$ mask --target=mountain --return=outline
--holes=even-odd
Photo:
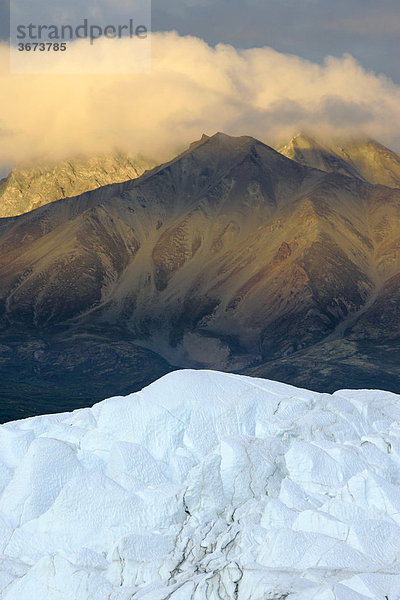
[[[400,511],[399,482],[399,396],[383,391],[338,391],[333,395],[321,394],[270,381],[208,371],[184,371],[167,375],[139,393],[105,400],[89,409],[13,422],[0,427],[0,530],[1,564],[0,595],[5,600],[106,600],[112,599],[175,600],[234,599],[238,600],[309,599],[361,600],[399,598]]]
[[[353,164],[360,174],[373,184],[378,184],[400,188],[400,156],[374,140],[368,138],[362,142],[358,141],[348,142],[337,147],[337,151],[346,159]]]
[[[288,144],[279,150],[281,154],[304,165],[308,166],[329,172],[337,172],[352,177],[360,178],[364,180],[364,178],[348,157],[344,158],[337,153],[335,149],[328,147],[305,134],[298,134],[290,140]]]
[[[75,196],[108,184],[129,180],[139,176],[147,169],[154,167],[155,163],[147,159],[140,157],[133,158],[120,153],[109,155],[101,155],[88,158],[79,157],[44,166],[17,167],[10,173],[8,177],[0,181],[0,217],[16,216],[25,213],[61,198]]]
[[[304,165],[330,172],[338,172],[352,177],[356,177],[374,184],[400,188],[400,156],[374,140],[366,138],[327,144],[318,141],[305,134],[298,134],[285,146],[279,151],[284,155]]]
[[[89,404],[107,394],[127,393],[177,367],[214,368],[272,378],[321,391],[333,391],[341,387],[378,387],[400,392],[399,351],[400,191],[335,172],[327,172],[297,163],[251,137],[234,138],[220,133],[200,140],[179,156],[132,181],[106,186],[73,198],[62,199],[21,216],[0,220],[0,370],[4,411],[19,409],[21,415]]]

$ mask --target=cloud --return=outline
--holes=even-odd
[[[220,42],[232,44],[236,47],[245,48],[268,45],[281,52],[290,53],[321,63],[327,55],[340,56],[344,53],[352,54],[366,67],[387,74],[400,83],[400,72],[398,32],[400,20],[400,4],[398,0],[385,0],[381,2],[362,0],[216,0],[211,3],[193,1],[190,6],[185,0],[152,0],[153,30],[177,30],[182,34],[190,34],[201,38],[212,44]]]
[[[0,73],[2,94],[0,101],[0,166],[17,162],[57,159],[81,153],[107,152],[115,148],[164,160],[205,133],[210,134],[220,130],[233,135],[250,134],[270,144],[281,143],[300,129],[324,136],[343,136],[360,132],[376,138],[395,149],[400,150],[400,133],[393,125],[400,122],[400,88],[387,78],[365,71],[350,55],[339,58],[328,57],[322,65],[280,53],[268,47],[239,51],[228,45],[217,45],[214,49],[198,38],[184,37],[171,32],[152,34],[152,73],[140,75],[13,75],[8,72],[8,48],[0,45]],[[117,64],[122,54],[131,52],[130,40],[100,40],[106,49],[105,58],[109,65]],[[73,44],[69,50],[67,60],[77,65],[83,58],[88,61],[87,42],[83,40]]]

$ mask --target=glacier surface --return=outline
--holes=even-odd
[[[400,592],[400,397],[386,391],[341,391],[329,396],[270,381],[209,371],[182,370],[168,375],[136,394],[108,399],[88,409],[13,422],[0,426],[0,598],[10,600],[296,600],[399,600]]]

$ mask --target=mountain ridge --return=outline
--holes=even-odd
[[[12,170],[8,176],[0,181],[0,218],[15,216],[29,212],[39,207],[66,197],[73,197],[108,184],[121,182],[138,177],[146,170],[154,166],[155,162],[140,156],[133,158],[121,153],[88,157],[73,157],[54,164],[23,167],[19,166]]]
[[[72,376],[81,382],[87,368],[99,383],[104,375],[105,357],[100,368],[90,350],[99,335],[106,355],[108,337],[118,355],[118,337],[153,362],[157,374],[177,367],[214,368],[251,373],[330,391],[337,385],[347,386],[352,377],[364,388],[381,376],[381,385],[396,391],[400,383],[397,369],[386,357],[396,350],[400,334],[394,326],[389,334],[379,320],[382,310],[393,323],[399,321],[395,280],[400,270],[400,251],[397,225],[400,221],[400,190],[372,184],[359,178],[304,166],[249,136],[238,138],[221,134],[201,139],[177,157],[135,179],[55,202],[18,217],[0,220],[0,325],[5,348],[0,370],[8,379],[6,363],[18,364],[18,330],[29,332],[30,342],[49,349],[49,365],[40,362],[42,378],[56,359],[52,348],[65,346],[83,360],[69,371],[64,370],[60,381]],[[124,380],[119,383],[116,372],[109,378],[116,392],[144,379],[137,370],[129,381],[128,367],[124,368]],[[90,363],[83,357],[77,340],[84,340]],[[374,366],[374,345],[382,348],[381,357]],[[35,370],[38,362],[31,355],[26,367]],[[122,364],[127,365],[126,349],[120,351]]]
[[[364,137],[340,141],[322,142],[304,133],[298,133],[283,147],[279,150],[282,154],[307,166],[318,168],[327,171],[338,172],[367,181],[374,185],[383,185],[396,188],[400,188],[400,156],[372,138]]]

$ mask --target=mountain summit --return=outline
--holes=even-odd
[[[356,177],[374,184],[379,184],[397,188],[400,188],[400,159],[399,155],[372,139],[364,138],[347,141],[326,144],[322,143],[303,133],[299,133],[285,146],[279,150],[284,155],[304,165],[330,172],[338,172],[352,177]]]
[[[353,165],[337,154],[335,150],[318,142],[314,139],[307,135],[300,133],[293,137],[287,145],[280,149],[280,153],[304,165],[316,168],[324,171],[341,173],[353,177],[364,179]]]

